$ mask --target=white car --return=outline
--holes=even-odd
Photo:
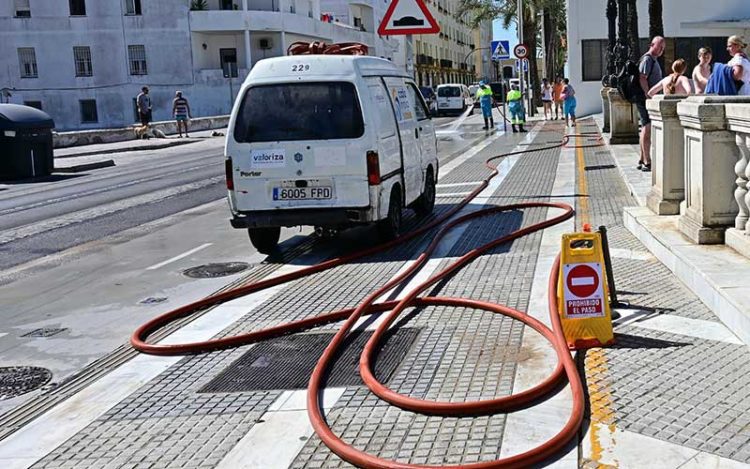
[[[371,57],[306,55],[281,57],[258,61],[241,87],[231,115],[225,147],[227,184],[232,227],[248,229],[251,242],[260,252],[269,253],[275,249],[283,226],[311,225],[324,229],[339,229],[360,224],[377,224],[384,239],[399,235],[403,208],[410,207],[422,215],[432,213],[435,200],[435,186],[438,175],[437,140],[428,109],[413,79],[389,61]]]
[[[438,107],[438,115],[444,115],[449,113],[456,114],[461,114],[468,108],[472,109],[471,113],[473,113],[474,101],[468,87],[462,84],[444,84],[438,86],[436,91]]]

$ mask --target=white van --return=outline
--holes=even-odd
[[[376,223],[383,238],[393,238],[400,232],[403,207],[411,207],[421,215],[431,214],[435,200],[435,186],[438,174],[437,141],[430,115],[420,92],[411,78],[387,60],[362,56],[305,55],[273,58],[259,61],[242,85],[231,116],[225,147],[227,184],[232,227],[248,229],[251,242],[262,254],[275,250],[282,226],[310,225],[326,230],[337,230],[354,225]]]
[[[472,109],[471,113],[473,113],[474,102],[468,87],[462,84],[444,84],[438,86],[436,91],[438,107],[438,115],[443,115],[449,113],[456,113],[461,114],[468,108]]]

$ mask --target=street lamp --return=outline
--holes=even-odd
[[[467,60],[470,55],[477,51],[482,50],[487,50],[491,48],[489,47],[479,47],[481,48],[476,48],[472,49],[469,53],[467,53],[462,62],[463,63],[467,65],[467,70],[468,68]]]

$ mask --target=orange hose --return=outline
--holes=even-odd
[[[582,383],[563,336],[556,301],[559,270],[559,255],[553,267],[549,284],[549,309],[553,329],[520,311],[493,303],[462,298],[419,296],[426,289],[457,272],[479,256],[500,245],[559,223],[574,216],[574,209],[567,204],[543,202],[513,204],[480,210],[449,221],[448,220],[485,189],[498,172],[491,162],[502,157],[552,149],[567,145],[570,137],[566,135],[559,144],[498,155],[487,160],[486,164],[492,171],[472,193],[446,213],[425,226],[382,245],[320,263],[292,273],[261,281],[205,298],[154,318],[137,329],[130,338],[132,346],[142,352],[157,355],[179,355],[235,347],[340,321],[344,323],[324,351],[316,365],[309,381],[307,399],[308,414],[315,432],[330,449],[345,461],[363,468],[406,469],[433,467],[459,469],[520,468],[539,463],[557,454],[575,437],[583,419],[584,396]],[[364,382],[372,392],[382,399],[400,408],[432,415],[453,416],[469,416],[519,409],[550,394],[565,376],[572,387],[573,406],[569,420],[555,436],[535,448],[524,453],[498,460],[451,466],[428,466],[403,463],[379,458],[354,448],[335,435],[325,420],[319,398],[324,378],[338,349],[361,316],[390,311],[368,341],[360,358],[360,373]],[[541,383],[520,393],[489,400],[456,403],[417,399],[393,391],[376,379],[371,366],[379,344],[391,324],[409,307],[450,306],[476,309],[504,315],[523,322],[549,340],[558,356],[558,363],[553,372]],[[318,273],[391,248],[421,235],[446,222],[426,248],[409,268],[367,296],[357,307],[332,312],[241,335],[192,343],[163,345],[146,343],[150,334],[177,319],[242,296]],[[374,303],[378,298],[422,268],[443,237],[457,226],[478,218],[512,210],[521,210],[531,208],[550,208],[563,210],[561,214],[544,221],[513,232],[472,250],[413,289],[402,300]]]

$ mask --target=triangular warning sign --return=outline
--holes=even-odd
[[[492,54],[492,56],[497,57],[509,56],[510,52],[506,49],[503,43],[503,41],[499,41],[496,48],[495,49]]]
[[[423,0],[392,0],[392,1],[378,29],[378,34],[383,35],[433,34],[440,32],[440,27],[425,4]]]

